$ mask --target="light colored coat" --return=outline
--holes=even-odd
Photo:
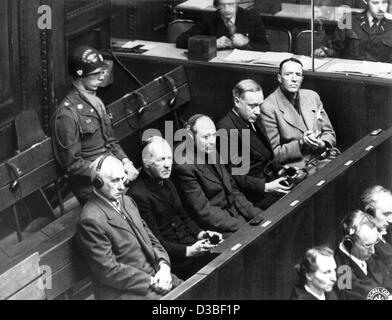
[[[336,135],[318,94],[311,90],[303,89],[299,90],[299,100],[300,110],[303,116],[303,121],[299,114],[283,93],[279,86],[273,93],[266,98],[261,108],[261,120],[265,128],[274,151],[274,154],[280,164],[287,164],[292,166],[296,166],[301,168],[305,166],[305,162],[312,156],[310,151],[304,152],[300,150],[299,141],[307,130],[321,131],[321,140],[325,141],[333,148],[336,144]]]

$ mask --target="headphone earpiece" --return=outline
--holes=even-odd
[[[92,182],[93,186],[98,190],[102,188],[104,184],[104,183],[101,177],[100,176],[100,172],[102,165],[104,161],[108,156],[109,155],[104,155],[100,160],[98,163],[96,170],[96,174]]]
[[[347,252],[351,252],[351,251],[354,245],[354,241],[351,236],[348,235],[344,237],[343,242],[344,247],[349,251]]]

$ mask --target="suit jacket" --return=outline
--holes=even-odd
[[[260,15],[240,8],[237,9],[235,24],[236,28],[236,33],[241,33],[249,38],[249,44],[243,49],[259,51],[268,51],[270,47],[266,34],[265,28]],[[188,48],[188,39],[195,35],[202,35],[215,36],[217,39],[224,35],[230,38],[230,34],[218,10],[214,12],[207,12],[203,15],[201,20],[196,22],[194,26],[179,36],[176,42],[178,48]]]
[[[367,15],[366,10],[363,12],[350,14],[352,23],[350,28],[346,28],[344,29],[337,27],[335,31],[334,37],[332,42],[335,56],[348,59],[369,60],[369,61],[392,62],[392,20],[385,18],[379,22],[379,28],[376,32],[372,32]],[[346,23],[346,17],[343,17],[343,22]]]
[[[391,273],[392,273],[392,247],[390,243],[381,241],[375,245],[375,252],[377,256],[381,259]]]
[[[175,186],[170,179],[163,180],[165,186],[161,186],[158,182],[150,178],[144,170],[143,170],[134,184],[127,193],[136,201],[141,215],[148,225],[151,231],[155,234],[171,256],[173,258],[184,258],[186,253],[186,246],[192,244],[197,241],[197,236],[202,230],[190,217],[183,207]]]
[[[300,108],[304,121],[302,121],[301,117],[294,107],[285,96],[280,87],[267,97],[261,108],[261,119],[269,138],[278,162],[283,165],[286,164],[299,167],[304,167],[306,162],[313,153],[310,151],[300,151],[299,141],[307,130],[314,130],[318,129],[322,132],[321,139],[332,147],[336,145],[336,135],[318,94],[312,90],[302,89],[299,90],[299,102]],[[316,118],[319,114],[319,119]]]
[[[208,164],[201,164],[200,161],[195,161],[194,156],[186,154],[186,164],[174,164],[173,169],[173,177],[177,187],[188,210],[193,216],[198,223],[200,227],[229,234],[237,230],[248,220],[264,213],[261,209],[254,207],[238,189],[234,181],[226,169],[224,165],[217,163],[216,165]]]
[[[249,167],[249,171],[239,175],[233,175],[233,178],[241,190],[251,202],[264,209],[280,197],[265,192],[265,183],[270,180],[265,170],[267,166],[271,173],[276,172],[280,166],[274,160],[274,153],[266,132],[260,120],[254,123],[256,131],[250,129],[248,124],[231,110],[225,117],[218,122],[217,128],[227,130],[227,136],[235,141],[230,143],[226,140],[226,146],[235,145],[237,149],[236,152],[241,152],[242,149],[247,150],[242,156],[242,167],[246,161]],[[243,130],[248,130],[249,134],[249,139],[245,139],[243,135]],[[230,161],[229,168],[238,167],[238,165],[233,165]],[[249,151],[249,157],[247,160],[245,157],[247,151]],[[234,154],[231,150],[229,154]]]
[[[169,253],[172,265],[172,271],[182,279],[186,279],[194,274],[212,259],[215,256],[207,253],[203,255],[192,257],[186,257],[186,247],[191,245],[198,241],[197,236],[202,230],[186,211],[183,206],[177,191],[174,185],[170,179],[163,180],[163,186],[153,179],[143,170],[134,184],[127,193],[136,201],[141,215],[148,225],[150,229],[157,237]]]
[[[348,300],[365,300],[371,290],[377,287],[384,287],[390,292],[392,292],[392,281],[388,270],[379,258],[374,254],[370,259],[366,261],[368,274],[366,275],[358,265],[348,256],[339,249],[335,255],[335,259],[338,269],[342,266],[348,266],[351,271],[351,277],[352,289],[339,289],[338,292],[339,299]],[[350,275],[345,274],[346,278]]]
[[[164,261],[170,265],[170,260],[166,251],[141,218],[137,208],[132,199],[126,196],[123,197],[123,214],[127,217],[125,219],[108,203],[93,192],[90,199],[83,208],[76,237],[77,243],[93,274],[94,282],[94,291],[97,299],[154,299],[162,297],[150,288],[151,279],[159,269],[159,262]],[[178,285],[179,281],[173,274],[173,286]]]
[[[294,286],[292,291],[291,300],[318,300],[315,296],[306,291],[303,285],[298,285]],[[325,292],[325,296],[326,300],[339,300],[336,294],[333,289],[331,292]]]

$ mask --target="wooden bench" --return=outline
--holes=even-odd
[[[163,298],[168,300],[177,299],[209,299],[213,300],[248,299],[266,300],[275,299],[289,299],[292,288],[298,277],[293,268],[307,248],[317,245],[328,244],[331,248],[335,249],[342,236],[340,222],[344,215],[358,208],[360,195],[366,188],[379,183],[388,188],[392,188],[392,177],[387,166],[392,162],[392,156],[389,151],[392,143],[392,127],[378,136],[368,135],[352,146],[334,161],[314,175],[308,178],[287,195],[270,207],[266,212],[266,219],[259,226],[245,225],[213,251],[220,255],[194,275]]]
[[[81,290],[89,287],[90,283],[88,268],[74,242],[74,235],[76,230],[81,209],[74,200],[70,205],[65,206],[63,215],[40,230],[30,235],[12,247],[0,248],[0,269],[5,273],[15,268],[34,252],[38,253],[40,266],[50,270],[50,288],[45,288],[45,299],[55,299],[60,297],[71,298],[91,298],[91,290]],[[111,117],[116,136],[122,140],[150,125],[151,123],[168,114],[173,112],[173,118],[177,118],[176,112],[179,107],[189,102],[191,98],[184,70],[181,66],[160,77],[109,105],[107,110]],[[51,137],[44,140],[16,156],[8,161],[19,174],[17,179],[18,193],[12,191],[10,187],[14,181],[9,172],[10,165],[4,163],[0,164],[0,211],[17,203],[36,190],[54,181],[62,176],[58,171],[56,162],[53,156]]]

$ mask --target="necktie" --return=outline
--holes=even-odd
[[[373,24],[371,28],[371,33],[377,33],[379,29],[379,25],[378,24],[379,20],[375,18],[374,17],[372,21],[373,23]]]
[[[254,123],[250,123],[250,127],[255,133],[256,131],[256,127],[255,129]]]
[[[236,28],[234,24],[231,19],[227,19],[225,22],[226,26],[228,30],[228,32],[230,36],[231,39],[234,35],[236,31]]]

